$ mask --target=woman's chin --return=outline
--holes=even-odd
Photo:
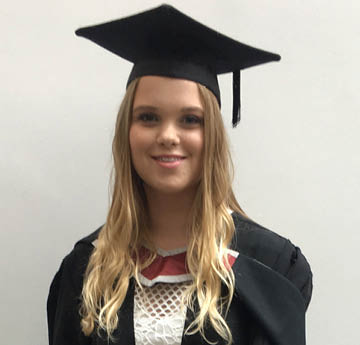
[[[182,185],[178,183],[167,183],[161,182],[163,183],[152,184],[148,184],[144,183],[145,191],[152,193],[154,193],[166,195],[170,196],[171,195],[179,195],[183,193],[190,193],[195,191],[197,187],[198,186],[192,185]]]

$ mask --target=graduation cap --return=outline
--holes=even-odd
[[[225,73],[233,72],[233,114],[232,123],[235,128],[240,120],[240,70],[268,62],[280,60],[280,56],[236,41],[200,23],[169,5],[164,4],[153,9],[134,15],[97,25],[76,29],[76,35],[84,37],[134,64],[126,85],[136,78],[147,75],[155,75],[186,79],[200,83],[213,92],[221,106],[220,92],[217,75]]]

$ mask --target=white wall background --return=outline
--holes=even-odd
[[[225,121],[228,125],[237,169],[235,186],[240,203],[251,217],[261,224],[290,239],[301,248],[311,264],[314,274],[314,294],[307,315],[307,333],[308,345],[353,345],[358,343],[358,325],[360,318],[360,283],[358,250],[360,237],[359,182],[360,166],[359,73],[360,47],[359,2],[355,0],[335,1],[330,0],[294,1],[281,0],[167,1],[204,23],[238,40],[282,54],[282,61],[249,69],[242,73],[242,122],[236,130],[230,128],[232,97],[230,74],[220,77]],[[75,241],[104,223],[108,205],[108,182],[110,170],[111,139],[118,106],[123,95],[130,64],[89,42],[73,35],[76,28],[132,14],[159,5],[158,1],[120,1],[68,0],[56,1],[35,0],[9,2],[0,9],[1,141],[0,149],[1,199],[0,266],[1,344],[47,345],[46,300],[50,282],[62,259],[71,249]]]

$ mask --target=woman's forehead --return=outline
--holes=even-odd
[[[159,76],[144,76],[140,78],[136,91],[133,106],[134,109],[139,106],[151,106],[155,107],[170,106],[183,108],[190,107],[194,107],[203,108],[200,96],[198,85],[194,82],[189,80]]]

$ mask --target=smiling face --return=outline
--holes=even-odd
[[[145,184],[147,190],[159,191],[166,194],[182,192],[188,190],[194,191],[200,179],[203,164],[204,138],[203,122],[204,118],[204,112],[197,84],[188,80],[154,76],[145,76],[140,79],[136,92],[133,104],[133,110],[130,128],[129,137],[132,161],[134,168]]]

